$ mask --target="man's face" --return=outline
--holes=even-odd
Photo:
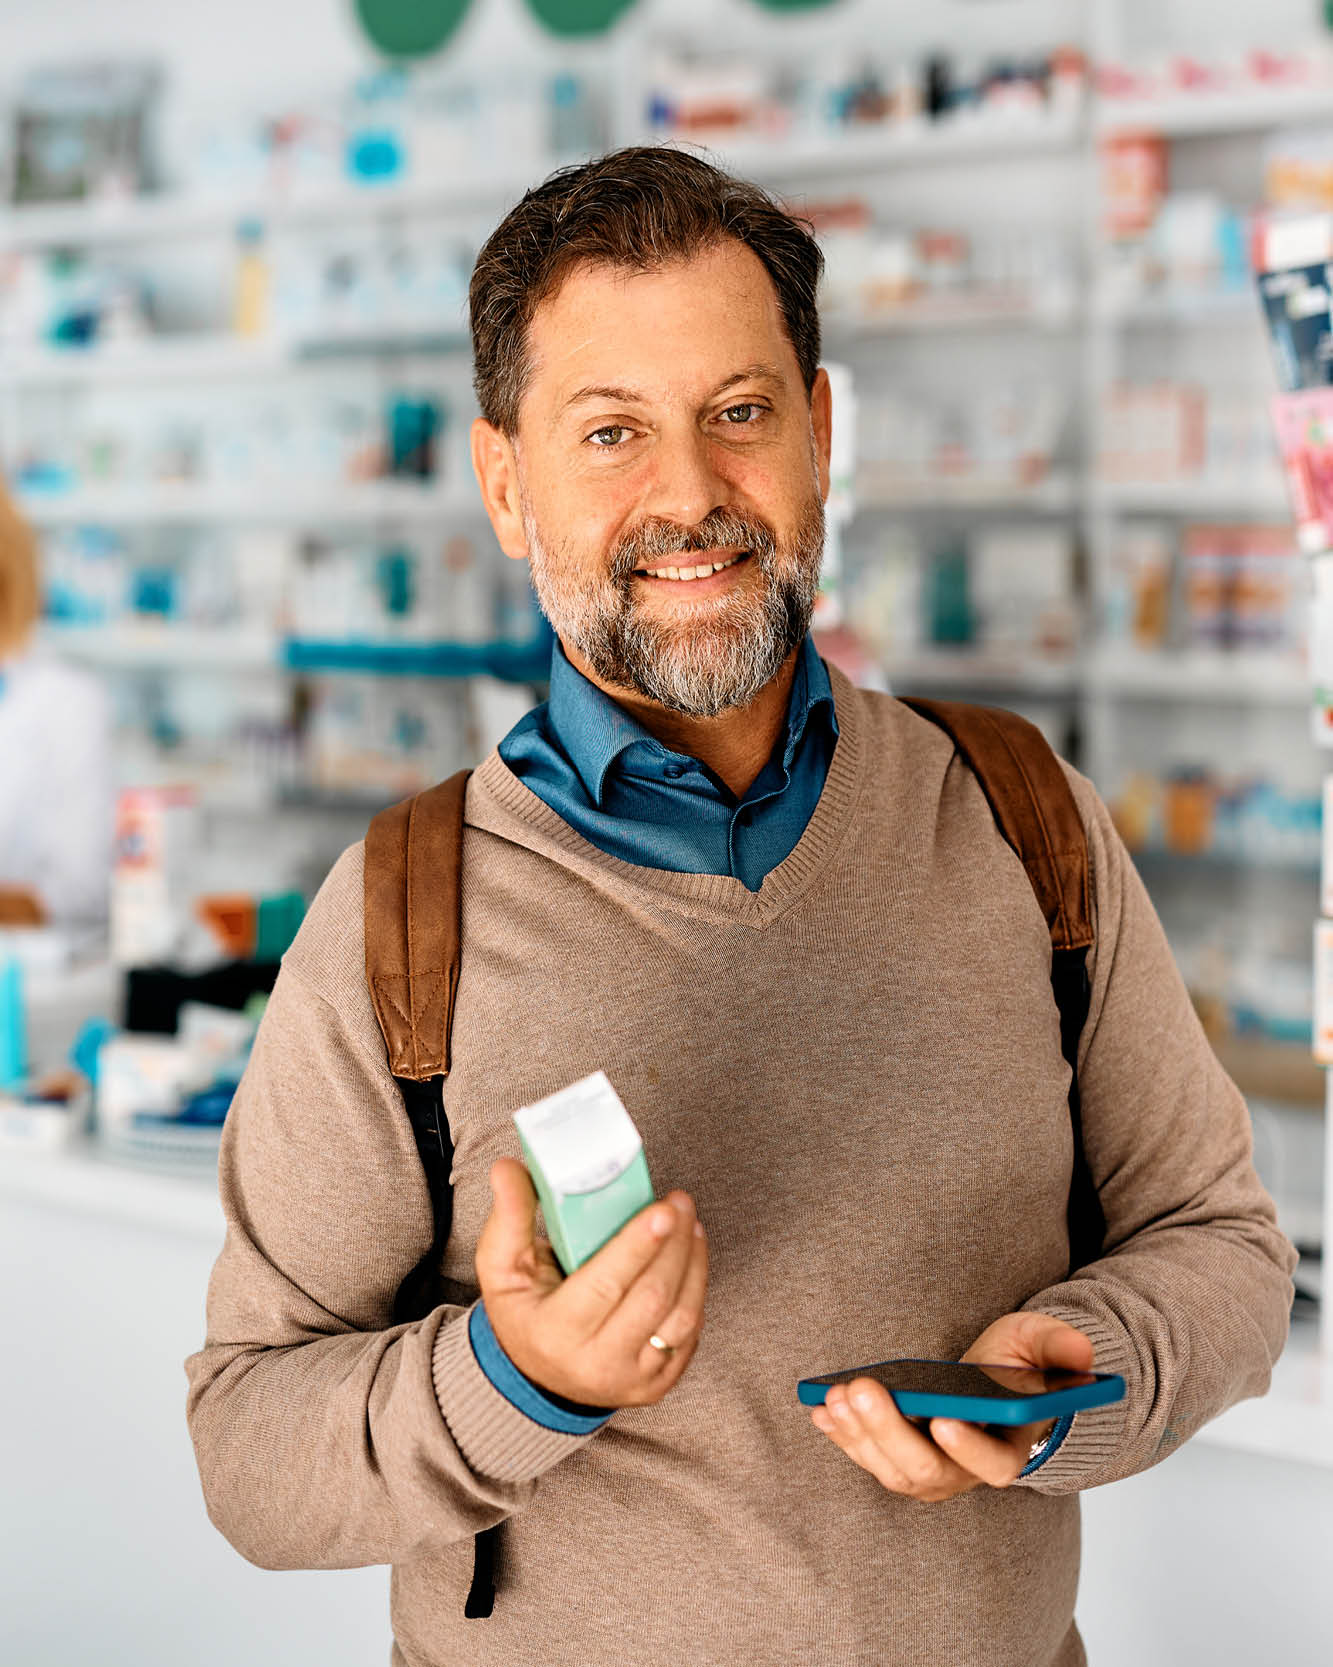
[[[774,286],[760,260],[740,242],[729,240],[696,258],[642,274],[604,266],[577,269],[535,315],[529,334],[533,373],[521,408],[517,462],[523,533],[537,595],[557,634],[601,681],[637,692],[673,710],[704,718],[749,703],[776,674],[807,630],[823,552],[828,420],[812,427],[812,404],[783,326]],[[821,370],[814,405],[827,414],[827,379]]]

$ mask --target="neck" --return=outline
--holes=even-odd
[[[715,773],[738,799],[749,789],[773,751],[786,716],[800,646],[793,650],[777,673],[747,706],[730,709],[713,718],[697,718],[668,709],[633,690],[603,679],[594,672],[579,651],[561,639],[564,652],[575,668],[631,715],[653,737],[675,751],[699,760]]]

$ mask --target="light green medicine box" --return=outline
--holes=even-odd
[[[555,1254],[566,1275],[573,1272],[654,1199],[641,1136],[604,1072],[599,1071],[515,1113],[524,1159],[531,1174]]]

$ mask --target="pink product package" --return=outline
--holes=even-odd
[[[1333,386],[1277,394],[1272,403],[1273,418],[1290,491],[1300,548],[1313,554],[1333,548]]]

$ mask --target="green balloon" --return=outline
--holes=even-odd
[[[527,0],[530,9],[540,22],[555,35],[569,37],[586,36],[605,32],[634,4],[634,0]]]
[[[468,10],[470,0],[356,0],[356,10],[360,23],[373,44],[387,56],[399,59],[424,57],[437,52],[454,33]]]

